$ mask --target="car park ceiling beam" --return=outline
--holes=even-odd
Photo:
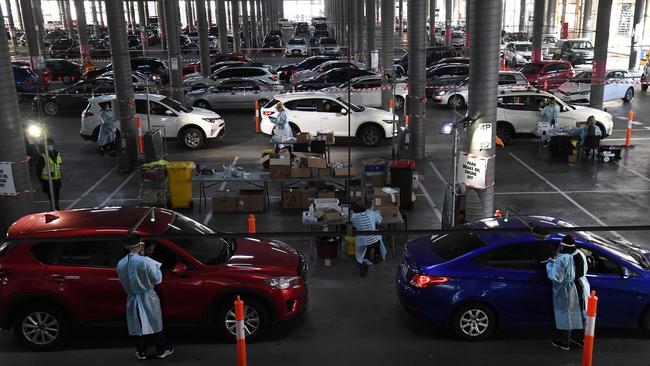
[[[599,0],[598,7],[593,63],[592,72],[592,81],[590,95],[590,106],[599,109],[603,109],[604,87],[606,69],[610,24],[612,5],[613,0]]]
[[[25,145],[23,120],[20,112],[13,73],[8,40],[5,32],[0,32],[0,125],[3,131],[0,135],[0,161],[11,162],[13,181],[17,195],[0,195],[0,233],[5,233],[11,224],[21,217],[30,212],[33,199],[29,167]],[[0,29],[4,29],[5,25],[1,7],[0,10]],[[24,13],[31,13],[31,8],[24,8]],[[33,25],[30,32],[34,33]],[[30,3],[28,1],[22,0],[22,2]]]
[[[545,0],[534,0],[534,17],[533,21],[532,50],[532,58],[534,62],[538,62],[542,61],[542,39],[544,27],[544,12]]]
[[[86,19],[86,15],[84,3],[84,0],[74,0],[74,2],[77,18],[77,27],[79,47],[80,53],[80,57],[82,61],[89,55],[88,33],[88,29]]]
[[[219,50],[221,54],[228,54],[228,41],[227,32],[226,7],[225,0],[217,0],[216,3],[217,17],[217,21],[219,37]]]
[[[371,67],[371,56],[373,51],[376,51],[376,37],[375,39],[376,23],[375,21],[376,17],[376,0],[365,0],[366,22],[366,66],[369,70]]]
[[[408,49],[408,66],[409,76],[408,80],[407,115],[409,119],[409,126],[411,133],[411,153],[413,159],[425,159],[425,140],[424,119],[426,108],[426,96],[425,92],[426,84],[426,35],[424,31],[425,27],[427,12],[426,11],[426,1],[418,0],[408,0],[408,11],[409,29],[413,30],[409,32]]]
[[[380,58],[383,75],[389,75],[394,79],[394,4],[395,4],[394,0],[381,0],[381,35],[382,40],[381,59]],[[382,107],[388,111],[390,101],[392,97],[392,89],[382,89]]]
[[[471,16],[470,23],[471,38],[473,45],[470,50],[469,56],[470,60],[480,60],[480,62],[470,62],[469,69],[470,87],[468,93],[468,116],[473,122],[467,130],[467,142],[466,151],[472,154],[491,158],[495,153],[495,139],[497,111],[498,75],[499,66],[500,30],[502,11],[501,1],[474,1],[470,2],[470,14],[480,14],[480,16]],[[466,199],[466,209],[468,220],[490,217],[493,211],[494,201],[494,187],[488,184],[494,181],[494,164],[488,164],[486,175],[487,189],[468,189]]]
[[[240,20],[239,22],[240,16],[240,0],[233,0],[229,3],[231,3],[231,16],[233,36],[233,51],[236,53],[240,53],[241,49],[241,41]]]
[[[112,107],[115,120],[119,122],[120,137],[122,145],[121,151],[118,151],[119,161],[119,167],[121,171],[132,171],[136,165],[138,160],[136,126],[134,119],[135,114],[134,91],[132,85],[132,75],[127,34],[124,26],[125,20],[122,0],[107,0],[105,3],[109,37],[111,46],[111,55],[115,87],[115,97]]]
[[[641,39],[643,26],[642,19],[645,8],[645,0],[636,0],[632,27],[632,32],[630,48],[629,62],[628,67],[631,70],[636,70],[639,66],[639,60],[637,60]]]
[[[241,3],[242,20],[243,34],[244,43],[246,48],[250,48],[251,43],[250,36],[250,22],[249,17],[248,2],[247,0],[243,0]]]
[[[148,6],[148,1],[138,0],[138,4],[139,29],[140,37],[142,45],[143,54],[147,54],[149,50],[148,37],[147,28],[148,22],[147,11],[145,10]]]

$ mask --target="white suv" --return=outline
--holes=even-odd
[[[464,108],[467,104],[469,92],[469,78],[456,84],[446,85],[433,90],[433,102],[438,104],[445,105],[455,110]],[[521,88],[525,88],[530,86],[529,82],[521,72],[517,71],[499,71],[499,78],[498,82],[500,90],[504,90]]]
[[[510,90],[501,90],[498,95],[497,104],[497,134],[506,144],[518,133],[531,133],[536,129],[541,113],[538,106],[540,102],[548,103],[551,99],[555,100],[560,109],[559,121],[557,123],[557,127],[569,128],[576,127],[576,122],[583,122],[593,115],[597,125],[601,130],[603,138],[610,135],[613,127],[613,123],[611,114],[597,109],[581,106],[570,105],[551,94],[533,88],[524,91]]]
[[[298,132],[308,132],[314,135],[319,131],[332,131],[336,137],[357,137],[365,146],[376,146],[385,138],[393,137],[394,130],[393,115],[386,111],[378,109],[361,107],[348,103],[344,99],[331,94],[320,92],[302,92],[278,95],[261,109],[262,118],[261,125],[261,130],[264,134],[271,135],[274,125],[268,117],[277,115],[277,103],[282,102],[288,114],[290,124],[294,134]],[[348,118],[351,122],[348,128]]]
[[[165,96],[152,94],[135,94],[135,100],[136,116],[140,116],[143,132],[149,132],[149,125],[152,129],[161,128],[164,132],[164,138],[176,138],[186,147],[190,149],[197,149],[202,147],[207,140],[221,138],[225,133],[225,123],[219,114],[209,110],[193,107],[187,107],[176,101]],[[96,141],[98,136],[101,122],[100,111],[104,103],[113,103],[116,95],[106,95],[89,99],[87,107],[82,114],[80,136],[87,140]],[[149,115],[148,117],[147,98],[149,102]]]

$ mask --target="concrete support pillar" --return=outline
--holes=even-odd
[[[144,55],[149,51],[148,36],[147,30],[148,20],[145,10],[147,6],[147,1],[142,0],[138,0],[138,6],[139,28],[140,37],[142,45],[143,53]]]
[[[146,26],[150,25],[149,24],[150,15],[149,10],[149,0],[145,0],[143,5],[144,13],[144,17]]]
[[[354,50],[353,55],[358,61],[363,52],[363,40],[364,16],[363,12],[364,4],[364,0],[351,0],[353,9],[352,26],[352,31]]]
[[[464,55],[469,58],[469,55],[471,44],[470,16],[471,12],[470,5],[470,1],[466,1],[465,18],[466,22],[465,29],[465,40]]]
[[[68,32],[68,38],[72,40],[74,33],[73,34],[74,27],[73,20],[71,15],[71,11],[70,4],[69,0],[63,0],[64,10],[66,22],[66,28]]]
[[[566,22],[566,13],[568,0],[562,0],[561,17],[561,22],[562,24]]]
[[[212,4],[211,6],[212,1],[211,0],[207,0],[209,1],[206,1],[207,13],[208,29],[209,28],[211,27],[213,23],[212,10]],[[198,14],[197,15],[197,20],[198,18]],[[198,13],[198,11],[196,12]]]
[[[229,52],[228,45],[226,17],[226,7],[225,0],[216,0],[217,20],[219,36],[219,50],[221,54],[228,54]]]
[[[12,162],[11,167],[14,187],[18,194],[13,196],[5,195],[0,195],[0,232],[5,233],[11,224],[31,211],[32,197],[32,190],[30,178],[29,166],[25,158],[27,154],[25,146],[23,121],[18,104],[18,96],[15,90],[15,85],[10,56],[9,43],[5,32],[0,32],[0,125],[3,131],[0,135],[0,161]],[[0,30],[5,28],[4,18],[0,7]],[[7,1],[7,9],[10,15],[10,8]],[[34,33],[33,26],[30,33]]]
[[[166,25],[168,53],[168,62],[170,74],[170,78],[171,94],[172,98],[182,102],[184,98],[183,90],[181,89],[182,77],[182,62],[180,46],[180,14],[179,3],[174,0],[163,0]]]
[[[125,149],[119,153],[119,165],[121,171],[132,171],[136,165],[138,159],[136,125],[134,121],[135,113],[134,92],[132,86],[132,72],[129,53],[127,33],[124,27],[124,8],[121,0],[111,0],[105,2],[109,34],[111,45],[111,56],[115,83],[116,97],[112,106],[115,120],[119,121],[120,137],[125,144]]]
[[[232,23],[231,18],[232,20],[231,13],[230,1],[226,0],[225,2],[226,16],[226,22],[228,31],[232,32]]]
[[[96,2],[97,1],[93,0],[91,2],[91,8],[93,24],[93,29],[94,37],[98,37],[99,35],[99,25],[98,21],[97,12]]]
[[[583,7],[582,31],[582,37],[585,38],[592,39],[592,32],[591,28],[592,20],[592,10],[593,4],[592,0],[584,0]]]
[[[9,32],[11,39],[11,43],[13,48],[15,49],[18,45],[18,41],[16,38],[15,33],[15,29],[12,11],[11,10],[11,2],[10,0],[6,0],[5,4],[6,4],[8,22]]]
[[[136,25],[135,6],[135,2],[136,1],[133,0],[129,1],[130,6],[129,8],[131,20],[131,30],[133,34],[133,35],[137,35],[138,33]]]
[[[451,35],[452,13],[452,0],[446,0],[445,3],[445,45],[449,46],[451,42]]]
[[[43,15],[42,16],[41,0],[32,0],[32,9],[33,19],[36,23],[37,31],[36,35],[37,37],[37,43],[40,50],[40,55],[47,55],[49,50],[45,45],[44,39],[45,33]]]
[[[241,53],[241,40],[240,17],[240,0],[231,0],[231,6],[232,16],[231,16],[233,28],[232,27],[233,35],[233,47],[235,53]]]
[[[100,0],[98,3],[98,7],[100,20],[101,26],[104,27],[105,25],[104,16],[103,5],[103,1]]]
[[[74,0],[74,4],[76,13],[77,28],[80,53],[80,57],[82,61],[88,56],[90,56],[89,50],[87,25],[85,8],[83,0]]]
[[[18,26],[18,29],[22,30],[24,32],[25,30],[24,25],[23,27],[22,12],[21,7],[19,1],[21,0],[14,0],[16,1],[15,3],[18,16],[17,22]]]
[[[542,39],[544,27],[544,6],[545,0],[535,0],[534,7],[533,31],[532,42],[533,47],[532,54],[532,58],[534,62],[542,61]]]
[[[495,139],[497,111],[497,105],[493,102],[497,99],[499,62],[498,58],[500,43],[500,29],[502,10],[500,1],[471,1],[471,14],[482,16],[471,16],[471,35],[473,46],[470,51],[470,59],[475,60],[479,59],[482,61],[470,63],[470,84],[474,86],[469,90],[468,103],[468,117],[472,119],[473,123],[468,129],[466,151],[472,154],[487,157],[493,157],[495,152]],[[468,189],[466,199],[466,212],[468,221],[480,218],[491,217],[494,205],[494,186],[489,186],[486,190],[474,189]],[[488,165],[486,176],[486,181],[488,185],[494,181],[495,169],[493,158]],[[485,131],[489,129],[491,136],[485,136]],[[485,143],[489,143],[489,148],[485,150]]]
[[[394,4],[394,0],[381,0],[381,34],[382,38],[381,59],[382,76],[385,75],[389,75],[394,78],[395,77],[394,68]],[[392,90],[382,90],[382,108],[389,109],[389,103],[392,97]]]
[[[251,0],[250,3],[250,20],[251,42],[249,47],[256,48],[258,47],[258,27],[259,23],[256,10],[255,1]]]
[[[409,123],[411,134],[412,159],[425,159],[425,138],[424,119],[426,108],[426,96],[425,92],[426,82],[426,42],[425,33],[422,31],[425,27],[426,19],[426,2],[421,0],[408,0],[408,13],[409,29],[414,30],[409,33],[408,56],[408,64],[409,71],[408,86],[409,90],[406,107],[406,113],[409,119]]]
[[[429,0],[429,23],[430,21],[429,28],[429,44],[430,46],[434,46],[436,37],[435,36],[436,26],[435,28],[436,16],[436,11],[437,1],[435,0]]]
[[[251,37],[250,24],[248,6],[248,0],[243,0],[241,4],[242,17],[243,37],[244,43],[246,48],[251,48]]]
[[[558,31],[555,27],[555,16],[556,4],[556,0],[547,0],[548,2],[547,8],[546,11],[546,22],[545,20],[546,28],[546,33],[552,34],[556,34]]]
[[[164,9],[164,0],[158,0],[157,3],[158,25],[159,29],[159,33],[161,40],[161,46],[163,50],[167,49],[167,40],[166,23],[166,19]]]
[[[185,0],[185,7],[186,19],[188,30],[189,32],[194,31],[194,26],[192,9],[192,5],[191,0]]]
[[[208,26],[206,14],[206,8],[205,4],[206,0],[196,0],[196,7],[198,27],[200,62],[201,72],[204,77],[209,77],[211,73],[211,67],[210,52],[208,34]]]
[[[611,13],[613,0],[599,0],[598,4],[596,29],[594,49],[594,58],[592,70],[592,81],[590,95],[590,106],[597,109],[603,109],[604,89],[604,85],[606,73],[606,65],[607,59],[610,24]]]
[[[634,13],[632,33],[631,39],[630,50],[629,62],[628,66],[630,70],[636,70],[639,66],[639,60],[637,60],[642,33],[643,24],[642,21],[645,8],[645,0],[636,0]]]
[[[24,31],[26,36],[29,58],[30,66],[42,79],[44,66],[43,56],[37,40],[37,32],[31,0],[20,0],[20,4],[23,15]],[[13,85],[11,89],[12,93],[15,93],[15,85]],[[13,76],[8,79],[13,81]]]
[[[398,28],[399,26],[398,33],[400,37],[401,37],[403,33],[403,27],[404,23],[403,14],[403,0],[398,0]]]
[[[366,67],[369,69],[371,66],[372,52],[376,50],[375,30],[376,30],[375,16],[376,0],[366,0],[365,3],[366,25]]]
[[[526,0],[520,0],[520,6],[519,25],[519,31],[521,32],[525,32],[526,16]]]

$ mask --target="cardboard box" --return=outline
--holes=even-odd
[[[312,177],[317,177],[321,178],[328,177],[332,177],[332,170],[329,168],[324,168],[316,169],[318,168],[313,168],[312,171]]]
[[[399,206],[393,205],[389,205],[385,206],[382,206],[376,207],[383,217],[397,217],[400,215]]]
[[[226,191],[216,191],[212,199],[212,206],[213,212],[218,213],[232,213],[238,211],[238,195],[236,192]]]
[[[300,132],[296,135],[296,139],[297,143],[306,143],[310,141],[311,137],[310,133],[308,132]]]
[[[374,193],[373,206],[389,206],[391,205],[396,206],[400,206],[400,194],[398,188],[391,188],[398,191],[398,192],[393,195],[388,194],[382,191],[383,187],[379,188],[375,188]]]
[[[290,190],[282,192],[282,208],[287,209],[296,209],[301,208],[301,190]]]
[[[368,174],[368,178],[373,188],[374,187],[384,187],[386,183],[386,180],[385,173],[381,172],[383,173],[372,174]]]
[[[250,190],[240,190],[237,196],[237,212],[243,212],[247,213],[254,212],[263,212],[265,207],[264,202],[265,199],[263,190],[254,189]]]
[[[333,176],[336,177],[352,177],[356,176],[356,172],[354,168],[350,168],[344,167],[346,168],[332,168]]]
[[[321,199],[322,198],[337,198],[335,192],[327,191],[323,192],[318,192],[317,197],[317,198]]]
[[[271,178],[282,179],[291,177],[291,161],[288,154],[278,154],[277,153],[278,157],[271,157],[269,161],[270,175]]]
[[[291,168],[291,177],[294,178],[310,178],[312,173],[311,168],[308,168],[296,167],[295,166]]]
[[[317,192],[316,190],[301,190],[300,193],[300,208],[304,209],[308,209],[310,205],[314,202],[315,198],[316,198]]]
[[[333,144],[334,142],[334,135],[333,131],[317,131],[317,135],[316,139],[319,141],[325,141],[328,143]]]
[[[312,153],[296,152],[298,153],[294,153],[294,157],[298,160],[298,166],[306,168],[327,168],[327,161],[324,156],[320,154]]]
[[[342,218],[341,212],[333,211],[332,212],[328,212],[324,214],[323,219],[326,222],[336,222],[341,220]]]

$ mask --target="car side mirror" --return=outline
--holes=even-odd
[[[631,277],[631,273],[629,269],[627,267],[623,266],[621,269],[621,278],[624,279],[629,279],[627,278]]]
[[[166,116],[174,116],[174,113],[172,111],[168,110],[166,110],[165,113]]]
[[[178,263],[177,263],[173,266],[171,271],[173,275],[179,276],[183,276],[186,273],[188,268],[187,267],[185,263],[180,262]]]
[[[340,114],[345,115],[349,114],[348,113],[348,111],[344,108],[342,109],[341,110]]]

